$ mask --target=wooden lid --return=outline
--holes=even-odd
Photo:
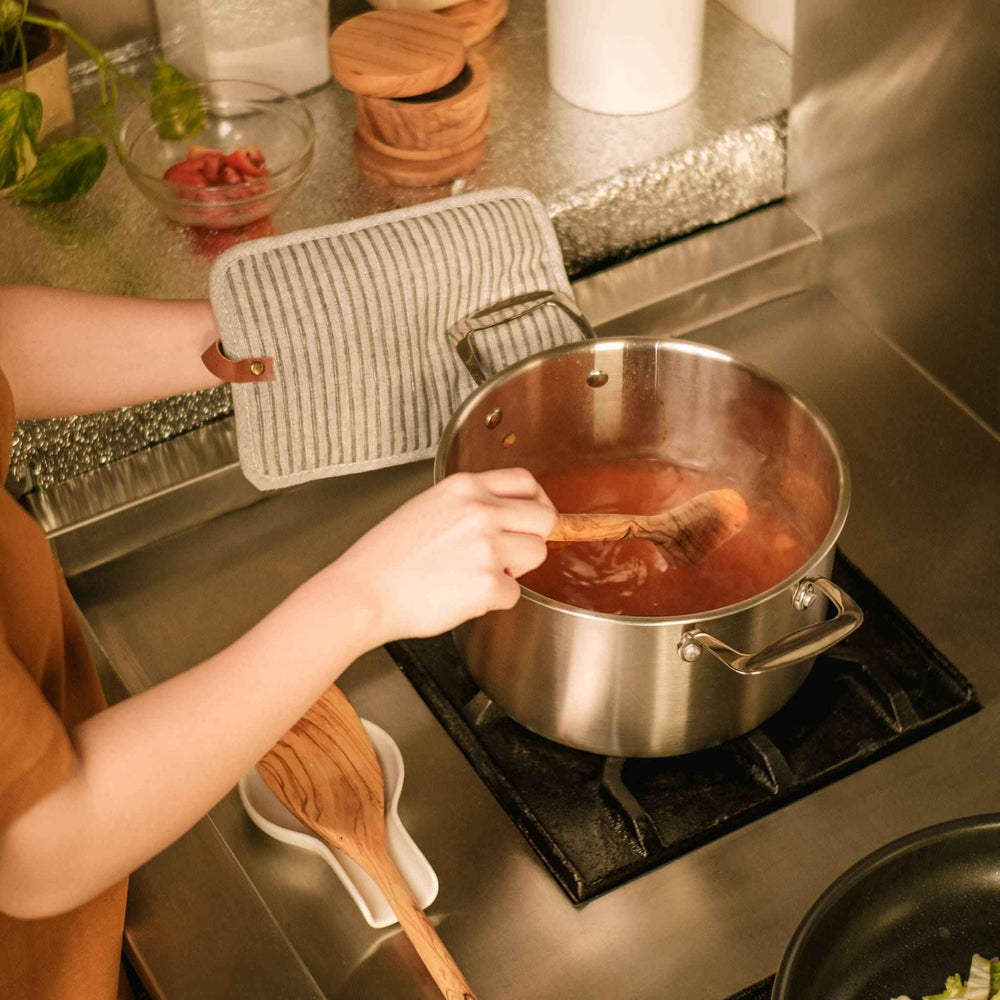
[[[410,97],[432,91],[448,83],[458,75],[467,61],[460,29],[435,13],[407,11],[372,11],[347,20],[334,31],[330,39],[332,75],[347,89],[357,94],[380,97]]]

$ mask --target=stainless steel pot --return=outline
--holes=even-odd
[[[795,574],[748,600],[693,617],[637,618],[580,610],[524,588],[517,606],[465,623],[454,635],[472,677],[495,702],[526,727],[563,744],[613,756],[669,756],[705,748],[749,731],[785,704],[807,676],[816,655],[842,639],[862,622],[861,609],[828,578],[849,505],[849,476],[845,455],[832,429],[814,409],[764,373],[722,351],[684,341],[640,337],[598,340],[569,297],[544,291],[507,300],[462,321],[451,332],[453,342],[479,386],[450,419],[436,452],[435,481],[455,472],[522,465],[538,475],[581,462],[649,457],[732,475],[746,495],[772,498],[794,514],[798,530],[813,548],[810,558]],[[529,357],[487,380],[474,345],[477,333],[544,306],[561,308],[579,325],[586,339]],[[827,620],[829,601],[836,613]]]

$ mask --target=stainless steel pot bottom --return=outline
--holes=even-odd
[[[601,629],[590,637],[582,626],[571,650],[555,650],[558,634],[549,629],[545,638],[501,628],[498,634],[486,623],[460,628],[454,636],[466,665],[481,689],[522,725],[554,741],[583,750],[616,757],[674,756],[714,745],[750,731],[783,706],[807,677],[814,660],[803,661],[772,675],[740,676],[706,655],[698,668],[669,669],[668,662],[677,657],[670,638],[661,630],[663,651],[652,650],[646,637],[633,644],[616,633],[610,647]],[[637,662],[629,669],[629,657],[646,657],[662,655],[663,668],[652,673]],[[629,683],[633,675],[640,683]]]

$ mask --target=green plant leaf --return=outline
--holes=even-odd
[[[32,171],[38,159],[36,141],[42,118],[42,104],[38,95],[12,87],[0,92],[0,190],[18,182]]]
[[[21,22],[24,12],[24,7],[21,0],[0,0],[0,31],[12,31]]]
[[[118,135],[118,122],[115,100],[109,100],[90,108],[85,111],[85,116],[94,123],[106,141],[113,147],[120,162],[123,162],[123,155],[120,147]]]
[[[152,85],[151,115],[156,124],[158,137],[165,140],[183,140],[192,138],[198,134],[205,125],[206,113],[202,98],[195,84],[179,70],[164,61],[159,61],[154,71]]]
[[[97,136],[80,136],[55,143],[42,149],[34,169],[26,178],[9,192],[10,198],[18,201],[39,203],[65,201],[83,194],[95,183],[107,161],[107,150]]]

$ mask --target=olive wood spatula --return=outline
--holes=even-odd
[[[311,831],[358,862],[379,886],[412,944],[440,990],[448,1000],[476,1000],[473,991],[422,910],[413,899],[386,846],[384,788],[381,769],[359,716],[340,689],[333,684],[256,766],[271,791]]]
[[[652,515],[640,515],[609,513],[559,514],[557,523],[548,540],[562,543],[620,540],[632,538],[649,539],[660,548],[669,566],[673,568],[696,565],[712,551],[741,530],[746,525],[749,515],[746,501],[736,490],[725,488],[704,492],[667,511]]]

